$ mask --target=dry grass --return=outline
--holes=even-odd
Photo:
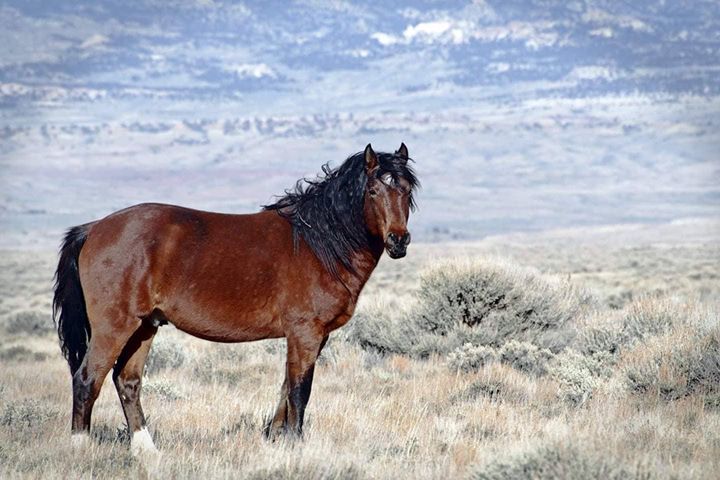
[[[385,353],[348,341],[341,331],[333,336],[317,368],[303,443],[268,443],[260,436],[263,423],[275,405],[282,377],[284,346],[280,340],[238,345],[213,344],[188,337],[170,327],[162,327],[154,367],[148,374],[143,402],[151,431],[164,457],[150,475],[162,478],[451,478],[713,478],[720,467],[720,398],[716,387],[718,309],[699,303],[702,292],[687,286],[684,301],[642,300],[617,311],[603,307],[571,321],[578,333],[568,349],[546,355],[547,371],[533,371],[527,359],[537,351],[525,345],[506,348],[506,363],[499,351],[469,368],[453,368],[452,356],[440,352],[417,356]],[[2,252],[0,262],[0,478],[125,478],[149,473],[130,455],[124,421],[112,383],[108,378],[94,412],[94,446],[80,459],[68,447],[70,401],[69,374],[52,334],[35,328],[18,328],[17,313],[29,311],[28,322],[48,313],[53,255]],[[407,263],[384,261],[363,298],[360,314],[382,326],[379,304],[411,311],[419,285],[417,272],[438,247],[428,247]],[[521,249],[510,255],[546,272],[541,262],[553,263],[552,271],[565,275],[577,265],[558,261],[564,252]],[[668,285],[684,285],[697,263],[718,261],[713,257],[702,259],[695,249],[687,265],[668,249]],[[636,297],[648,293],[641,278],[637,284],[594,258],[595,278],[615,278]],[[571,281],[578,287],[588,287],[600,300],[608,298],[608,291],[587,276],[573,274]],[[380,334],[403,337],[402,313]],[[392,285],[394,298],[377,299]],[[630,378],[644,378],[646,387],[636,387]],[[669,384],[677,394],[659,394]]]

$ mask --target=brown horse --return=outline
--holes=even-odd
[[[310,396],[315,362],[330,333],[348,322],[354,311],[358,297],[385,249],[391,258],[402,258],[411,239],[406,226],[417,181],[409,165],[408,149],[403,145],[393,154],[375,153],[369,144],[363,152],[349,157],[338,169],[323,168],[324,175],[303,185],[302,181],[277,202],[254,214],[238,215],[214,213],[161,204],[141,204],[112,214],[101,220],[69,229],[65,237],[56,274],[54,309],[62,349],[71,369],[73,397],[72,422],[73,444],[87,442],[93,405],[110,369],[132,437],[132,452],[155,451],[139,400],[145,362],[158,326],[169,322],[188,334],[218,342],[241,342],[284,337],[288,340],[286,370],[277,411],[265,431],[270,438],[283,433],[301,436],[305,409]]]

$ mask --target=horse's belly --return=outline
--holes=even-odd
[[[224,312],[208,312],[202,315],[187,313],[180,311],[172,311],[166,314],[167,321],[180,330],[196,337],[218,342],[245,342],[273,338],[285,337],[281,324],[266,312],[250,313]]]

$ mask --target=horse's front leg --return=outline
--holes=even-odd
[[[266,438],[273,439],[284,433],[286,427],[287,419],[288,395],[287,364],[286,367],[286,372],[285,379],[281,388],[279,404],[271,421],[266,425],[265,432]]]
[[[288,353],[287,351],[286,377],[281,394],[281,401],[269,430],[270,437],[279,433],[288,433],[293,436],[301,437],[305,410],[310,397],[315,364],[316,360],[327,340],[327,336],[318,329],[309,328],[306,324],[305,328],[299,328],[287,335]]]

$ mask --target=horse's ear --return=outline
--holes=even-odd
[[[366,171],[369,173],[376,169],[378,166],[378,159],[376,154],[372,148],[370,142],[366,147],[364,153],[366,165]]]
[[[404,143],[401,143],[401,144],[399,148],[395,153],[400,156],[403,160],[407,161],[409,157],[408,149]]]

